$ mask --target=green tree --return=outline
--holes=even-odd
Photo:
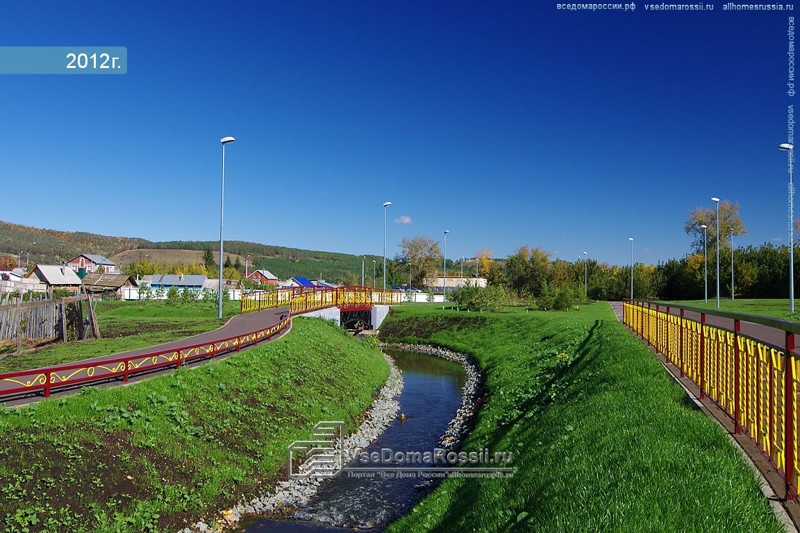
[[[179,289],[175,286],[171,286],[167,292],[166,297],[168,305],[174,305],[178,303],[180,299],[180,293]]]
[[[717,214],[716,207],[698,207],[691,212],[685,223],[684,230],[692,238],[691,247],[693,252],[702,254],[704,249],[704,230],[701,225],[707,225],[707,248],[709,257],[716,257]],[[735,237],[747,233],[739,213],[739,203],[722,200],[719,204],[719,226],[720,248],[728,245],[732,233]]]
[[[203,252],[203,264],[207,271],[212,271],[217,269],[217,265],[214,259],[213,251],[209,248],[205,248]]]
[[[226,268],[232,268],[233,266],[233,264],[231,260],[229,255],[226,255],[225,262],[224,260],[223,267]]]
[[[425,285],[425,281],[431,278],[436,274],[438,265],[441,265],[442,254],[438,242],[430,238],[422,236],[410,238],[403,238],[400,245],[402,252],[402,262],[407,269],[406,273],[406,279],[410,277],[411,285],[417,287],[421,287]]]

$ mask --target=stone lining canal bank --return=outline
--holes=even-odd
[[[185,528],[182,533],[218,531],[235,527],[244,516],[265,515],[277,519],[288,516],[307,503],[317,492],[325,478],[291,478],[278,484],[273,492],[222,512],[222,517],[212,526],[199,521],[190,528]],[[464,369],[465,377],[459,407],[438,442],[443,449],[451,449],[458,445],[472,427],[477,408],[477,402],[482,380],[476,364],[464,355],[442,348],[425,345],[397,344],[382,344],[381,348],[389,348],[420,353],[458,363]],[[364,421],[358,431],[337,444],[337,449],[343,449],[344,465],[337,458],[335,467],[339,468],[348,464],[363,450],[379,437],[390,423],[398,416],[399,405],[396,399],[403,390],[403,376],[390,356],[383,354],[390,366],[390,374],[385,386],[380,390],[378,397],[364,416]]]

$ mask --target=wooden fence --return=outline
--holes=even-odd
[[[37,344],[50,341],[67,341],[82,340],[89,337],[99,338],[99,329],[95,319],[90,295],[81,296],[4,306],[0,307],[0,341],[16,341],[18,351],[25,345],[32,342]]]

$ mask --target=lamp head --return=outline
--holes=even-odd
[[[388,201],[383,203],[383,207],[385,208],[392,205],[392,202]]]
[[[783,143],[778,146],[780,150],[785,150],[789,151],[793,150],[794,147],[793,144],[789,143]]]
[[[712,197],[710,200],[717,203],[721,200],[720,199],[716,197]]]
[[[630,241],[634,241],[634,238],[633,237],[629,237],[628,240]]]
[[[445,229],[444,232],[445,236],[446,235],[450,232],[448,229]]]
[[[703,224],[700,227],[703,229],[707,229],[707,225]]]
[[[235,138],[231,136],[227,136],[220,139],[220,142],[224,145],[231,143],[235,141]]]

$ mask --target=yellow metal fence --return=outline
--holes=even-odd
[[[317,287],[287,288],[263,291],[255,291],[243,294],[240,303],[241,312],[246,313],[285,306],[289,306],[293,315],[330,307],[366,307],[376,305],[395,305],[403,302],[403,291],[374,289],[367,287],[356,286],[331,288]]]
[[[735,317],[732,313],[717,314],[710,311],[637,301],[625,301],[623,305],[623,322],[659,352],[679,370],[681,377],[688,376],[700,389],[702,397],[708,396],[734,420],[736,433],[742,432],[748,435],[786,479],[787,498],[795,498],[797,493],[798,451],[798,397],[800,393],[800,365],[795,351],[794,331],[785,330],[785,346],[779,347],[741,334],[741,322],[754,317]],[[708,315],[731,318],[732,329],[706,324]],[[699,320],[686,317],[687,311],[699,316]],[[766,321],[775,323],[767,327],[781,327],[781,321]]]

